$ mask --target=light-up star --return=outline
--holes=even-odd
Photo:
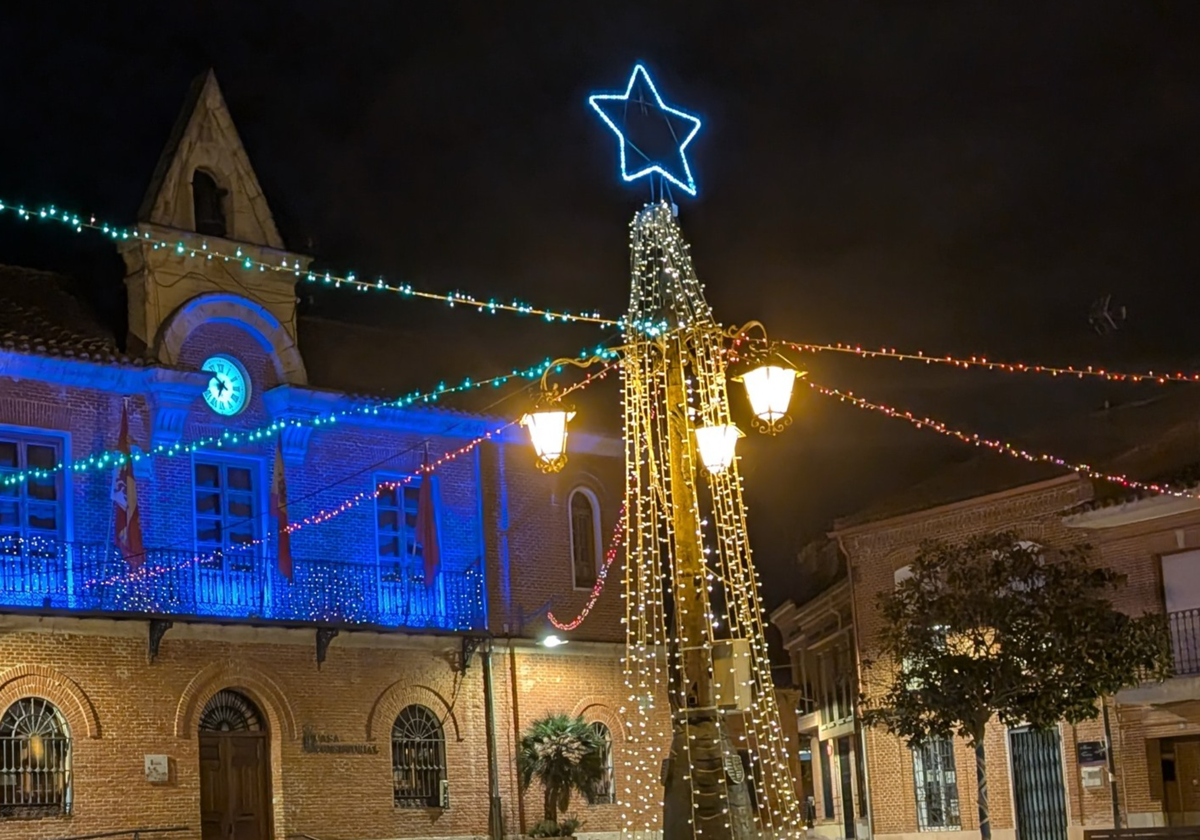
[[[696,116],[666,105],[656,89],[645,67],[639,63],[634,69],[624,93],[592,94],[587,101],[619,138],[621,175],[624,181],[630,182],[655,172],[693,197],[698,192],[686,156],[686,148],[699,130],[702,123]],[[666,124],[678,151],[667,160],[657,160],[646,153],[628,136],[623,128],[626,124],[627,110],[630,105],[642,108],[644,112],[650,109],[657,110]],[[630,161],[630,151],[634,159]]]

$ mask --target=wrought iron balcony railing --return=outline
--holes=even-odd
[[[1176,676],[1192,676],[1200,674],[1200,608],[1168,613],[1175,672]]]
[[[427,585],[420,558],[378,564],[294,557],[291,581],[280,572],[274,555],[262,550],[201,552],[149,549],[142,567],[135,572],[110,546],[75,542],[9,539],[0,544],[0,607],[42,610],[209,617],[270,621],[376,625],[394,627],[457,630],[481,629],[484,620],[482,574],[477,566],[462,571],[442,570]]]

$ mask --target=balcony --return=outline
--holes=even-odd
[[[1175,672],[1175,676],[1191,676],[1200,675],[1200,609],[1191,609],[1168,614]]]
[[[294,558],[291,582],[279,572],[275,558],[267,552],[220,552],[199,556],[189,551],[148,549],[144,566],[135,573],[109,545],[38,540],[36,544],[24,540],[0,546],[0,609],[155,616],[174,616],[282,623],[312,623],[458,631],[482,629],[484,621],[482,573],[477,566],[461,571],[441,571],[427,587],[420,559],[378,564]]]

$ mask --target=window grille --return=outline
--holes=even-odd
[[[572,563],[575,588],[590,588],[596,584],[598,575],[597,518],[597,507],[594,499],[590,493],[580,488],[572,492],[569,502]]]
[[[200,732],[258,732],[263,730],[262,717],[257,707],[245,696],[231,689],[224,689],[213,695],[206,704],[200,716],[199,727]]]
[[[440,788],[446,771],[444,733],[441,724],[430,710],[421,705],[409,705],[402,710],[395,721],[392,732],[392,762],[394,805],[403,808],[433,808],[440,806]]]
[[[960,828],[959,802],[952,740],[944,738],[935,738],[912,750],[914,771],[914,779],[919,829],[923,831],[952,830]]]
[[[601,756],[602,778],[589,798],[590,804],[611,804],[615,802],[615,790],[613,744],[611,732],[603,722],[595,722],[591,724],[593,730],[599,737],[602,743]]]
[[[50,701],[37,697],[27,697],[14,702],[0,719],[0,818],[33,818],[62,815],[71,812],[71,740],[68,726],[60,712]]]

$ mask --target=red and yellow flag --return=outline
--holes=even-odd
[[[291,582],[293,578],[293,565],[290,547],[290,535],[287,511],[287,500],[286,481],[281,441],[277,445],[270,499],[271,512],[275,519],[277,530],[277,562],[280,573]]]
[[[123,406],[119,434],[118,449],[125,457],[124,462],[117,467],[111,497],[114,505],[115,545],[117,550],[132,569],[136,570],[143,565],[145,557],[143,546],[136,483],[133,470],[132,453],[132,444],[130,439],[127,406]]]

